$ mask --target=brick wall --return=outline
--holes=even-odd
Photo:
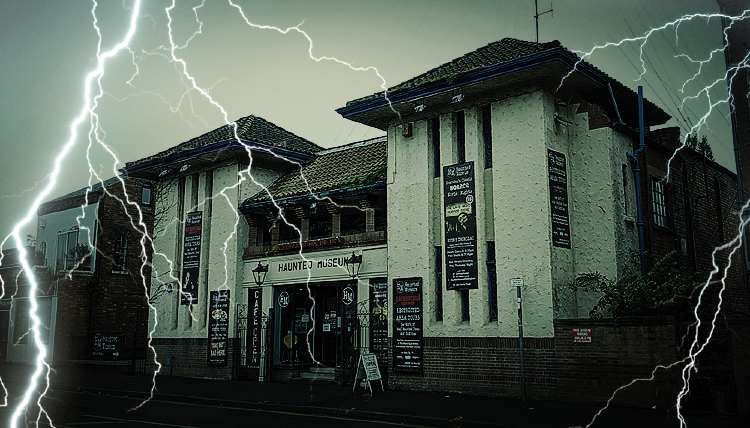
[[[555,338],[524,338],[524,362],[527,397],[533,399],[548,399],[602,403],[608,399],[614,390],[638,377],[648,377],[656,365],[672,363],[678,359],[677,333],[678,328],[673,321],[661,319],[639,319],[626,324],[615,324],[610,320],[568,320],[555,323]],[[518,337],[488,338],[453,337],[449,338],[424,338],[423,374],[396,373],[389,367],[389,384],[390,388],[467,393],[490,396],[521,397],[520,364]],[[676,370],[659,373],[654,382],[640,384],[617,396],[616,403],[650,407],[656,404],[666,408],[674,397]],[[574,343],[572,329],[581,327],[592,328],[592,343]]]
[[[233,358],[236,348],[236,340],[230,339],[228,343],[227,366],[208,366],[207,359],[208,338],[159,338],[152,341],[152,345],[156,351],[158,361],[162,366],[160,374],[187,377],[221,379],[232,379],[234,364]],[[149,370],[154,370],[153,359],[149,355]],[[171,367],[167,365],[167,358],[174,358],[170,361]]]
[[[73,272],[71,277],[61,275],[58,279],[58,303],[56,320],[54,364],[64,364],[71,360],[85,359],[89,354],[89,349],[72,349],[72,346],[87,348],[92,335],[96,333],[121,333],[135,338],[133,344],[136,360],[144,360],[147,356],[147,333],[149,312],[147,298],[151,272],[147,266],[142,273],[143,255],[138,210],[132,206],[123,207],[122,202],[100,190],[89,195],[89,202],[99,201],[97,240],[97,264],[92,272]],[[128,243],[127,247],[126,270],[113,269],[114,240],[121,235],[126,235]],[[130,179],[125,181],[130,201],[140,202],[144,180]],[[45,204],[46,213],[84,202],[84,196],[60,202],[60,204]],[[153,227],[153,219],[149,207],[143,207],[143,221],[150,232]],[[106,189],[113,195],[123,200],[122,184],[118,181]],[[151,249],[147,244],[146,259],[150,261]],[[84,335],[87,339],[81,340]]]

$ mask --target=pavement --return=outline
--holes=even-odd
[[[375,383],[372,395],[359,385],[353,393],[351,387],[338,386],[329,381],[302,381],[273,383],[185,378],[159,374],[156,378],[153,400],[264,410],[281,411],[302,414],[322,414],[388,422],[394,424],[446,427],[503,427],[564,428],[588,426],[603,406],[586,404],[484,397],[463,394],[394,390],[381,391],[379,383]],[[51,390],[73,391],[148,399],[152,394],[153,377],[149,375],[130,375],[84,367],[65,367],[56,369],[50,376]],[[613,406],[603,411],[590,427],[679,427],[679,422],[674,411]],[[717,427],[750,427],[749,417],[724,417],[701,415],[687,415],[687,428]],[[21,385],[26,385],[33,371],[32,366],[16,363],[0,364],[0,378],[10,391],[19,390]]]

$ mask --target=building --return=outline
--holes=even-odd
[[[386,137],[381,137],[320,151],[315,160],[303,168],[286,174],[263,191],[245,200],[240,207],[249,226],[247,246],[244,251],[244,287],[248,287],[246,349],[241,362],[250,376],[277,379],[305,378],[335,380],[347,384],[352,381],[360,352],[373,352],[387,362],[387,297],[386,293],[388,257],[386,243]],[[264,277],[259,277],[259,268],[267,270]]]
[[[236,338],[236,304],[248,302],[248,291],[242,286],[244,279],[244,263],[242,257],[248,241],[249,227],[238,211],[240,204],[286,173],[312,160],[320,147],[259,117],[251,115],[146,158],[127,163],[123,172],[128,176],[148,179],[154,181],[154,249],[151,293],[151,301],[157,315],[150,319],[149,328],[153,330],[152,343],[159,363],[173,375],[219,378],[229,378],[233,375]]]
[[[53,365],[86,364],[126,371],[141,371],[145,368],[148,308],[147,299],[150,275],[148,265],[150,247],[147,240],[141,244],[144,233],[150,228],[152,211],[150,199],[151,186],[148,182],[114,177],[102,183],[98,183],[44,203],[38,208],[37,247],[28,249],[37,288],[38,315],[41,321],[41,341],[48,346],[47,361]],[[37,354],[28,336],[29,286],[27,278],[17,282],[17,290],[6,289],[6,298],[10,297],[10,318],[14,320],[8,330],[5,361],[32,363]],[[123,197],[125,189],[131,199],[129,204]],[[12,268],[4,259],[2,267]]]
[[[387,100],[382,92],[358,99],[337,110],[343,117],[388,132],[387,203],[389,331],[389,385],[398,388],[469,392],[482,394],[590,401],[605,401],[617,387],[650,373],[657,364],[669,364],[681,358],[679,323],[672,319],[590,320],[587,315],[600,296],[571,290],[568,286],[581,273],[598,272],[613,280],[633,269],[632,252],[647,260],[678,248],[685,262],[704,274],[709,254],[700,252],[716,241],[705,237],[736,226],[731,199],[733,175],[713,162],[697,161],[689,150],[679,156],[676,172],[667,182],[664,138],[673,139],[675,130],[649,131],[670,119],[663,109],[643,100],[644,130],[649,137],[645,153],[638,152],[638,95],[557,43],[531,43],[506,37],[389,89]],[[673,406],[680,374],[675,371],[619,394],[618,400],[631,404]],[[707,391],[714,401],[735,399],[733,381],[728,382],[731,392]],[[523,330],[524,376],[520,372],[519,323]],[[641,183],[638,187],[631,157],[639,159]],[[732,281],[741,308],[747,293]],[[638,210],[644,217],[642,238],[639,234]],[[691,176],[703,167],[705,180]],[[705,181],[709,187],[698,192]],[[732,404],[722,410],[733,412]]]

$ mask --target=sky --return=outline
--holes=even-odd
[[[392,86],[505,36],[535,41],[534,1],[371,0],[267,1],[233,0],[253,24],[285,28],[299,25],[311,37],[313,57],[334,57],[355,67],[374,68],[361,72],[331,60],[315,60],[309,56],[310,42],[301,33],[252,28],[228,1],[210,0],[200,8],[201,0],[181,1],[171,14],[172,37],[193,78],[224,108],[230,121],[253,113],[326,148],[381,135],[381,131],[343,119],[334,111],[346,102],[381,90],[381,85]],[[6,237],[26,213],[41,190],[51,179],[49,175],[62,146],[71,139],[71,122],[80,114],[84,101],[84,77],[96,67],[98,38],[91,1],[4,0],[0,6],[0,183],[0,237]],[[159,152],[225,124],[222,112],[196,91],[190,91],[179,64],[170,61],[167,8],[172,1],[144,1],[130,49],[107,62],[101,83],[105,93],[98,103],[97,113],[103,140],[116,154],[115,158],[95,144],[88,154],[94,169],[105,180],[126,163]],[[629,42],[595,51],[588,61],[631,89],[644,85],[644,95],[674,117],[667,125],[690,130],[708,110],[705,94],[683,105],[681,100],[724,77],[724,54],[709,55],[723,43],[719,19],[700,19],[653,33],[639,56],[640,42]],[[571,51],[587,52],[598,46],[638,36],[687,14],[719,12],[714,0],[615,1],[611,0],[555,0],[551,6],[554,10],[539,17],[539,42],[558,40]],[[86,186],[90,175],[87,158],[89,118],[81,126],[48,200]],[[102,36],[101,51],[109,50],[124,37],[133,0],[103,2],[96,8],[96,21]],[[735,170],[728,107],[721,104],[697,133],[707,136],[718,163]],[[720,80],[709,93],[714,101],[727,96],[726,84]],[[36,235],[36,217],[21,233]],[[541,0],[539,12],[551,9],[548,1]],[[683,87],[683,83],[700,70],[700,75]],[[701,69],[695,61],[709,60]]]

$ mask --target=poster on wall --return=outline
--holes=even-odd
[[[478,289],[477,249],[477,237],[474,165],[474,161],[444,166],[444,201],[446,284],[446,290]]]
[[[249,332],[247,345],[248,367],[260,368],[260,364],[262,333],[262,288],[248,289],[248,308],[249,312],[248,321],[248,330]]]
[[[568,205],[567,182],[566,162],[564,154],[552,150],[548,150],[548,163],[551,212],[552,241],[553,246],[571,249],[569,218]]]
[[[376,355],[378,360],[382,363],[387,361],[388,322],[387,320],[388,312],[387,279],[374,279],[370,281],[370,351]]]
[[[207,361],[208,365],[227,365],[229,315],[230,295],[228,290],[210,291],[210,297],[208,335],[208,356]]]
[[[393,323],[393,363],[394,371],[401,372],[422,373],[423,334],[422,293],[422,277],[393,280],[393,310],[394,314]]]
[[[182,277],[181,300],[181,305],[194,305],[198,303],[198,284],[200,269],[201,239],[202,233],[202,211],[188,213],[185,223],[183,250]]]

